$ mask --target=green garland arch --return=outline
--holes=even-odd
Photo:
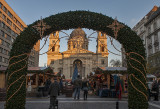
[[[16,39],[11,50],[10,57],[9,66],[7,69],[6,73],[8,73],[7,90],[7,98],[6,102],[5,109],[25,109],[26,89],[26,83],[25,78],[27,70],[27,66],[28,54],[25,53],[31,53],[31,50],[38,40],[40,40],[40,35],[38,31],[31,27],[36,24],[37,24],[38,20],[32,24],[28,25],[28,26]],[[118,33],[118,37],[117,39],[124,47],[127,53],[131,53],[130,54],[127,58],[128,62],[128,74],[133,74],[130,78],[128,90],[129,94],[128,99],[128,105],[129,109],[148,109],[148,101],[146,97],[148,95],[147,90],[146,80],[145,75],[145,67],[146,61],[144,60],[145,58],[145,50],[142,42],[139,36],[134,32],[129,27],[125,25]],[[104,32],[111,36],[114,36],[113,32],[110,28],[106,27],[111,24],[114,20],[112,18],[98,13],[86,11],[68,11],[70,12],[66,12],[50,16],[43,19],[44,22],[51,27],[51,28],[47,30],[44,32],[44,36],[48,35],[53,32],[55,31],[66,30],[73,28],[86,28]]]

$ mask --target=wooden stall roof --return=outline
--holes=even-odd
[[[53,74],[53,70],[49,67],[28,67],[28,71],[26,72],[31,73],[48,73]],[[0,67],[0,73],[2,73],[6,71],[7,67]]]
[[[127,74],[127,68],[125,67],[98,67],[96,70],[103,73],[108,74],[106,73],[111,74]]]

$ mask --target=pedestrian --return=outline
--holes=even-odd
[[[154,95],[155,99],[153,100],[158,101],[160,100],[158,98],[159,94],[159,87],[158,80],[155,80],[153,84],[152,91],[155,91]]]
[[[89,84],[87,80],[87,78],[84,78],[83,82],[82,83],[82,89],[84,92],[83,97],[84,95],[84,100],[88,100],[87,99],[88,92]]]
[[[56,99],[59,94],[59,85],[57,81],[57,78],[53,78],[55,79],[52,78],[52,79],[51,83],[52,82],[50,86],[48,94],[50,95],[50,105],[49,109],[53,109],[51,108],[55,109],[56,101]]]
[[[60,90],[63,96],[63,81],[61,77],[59,84],[60,88]]]
[[[74,99],[76,99],[76,96],[78,100],[80,96],[80,91],[82,84],[82,80],[81,80],[79,75],[78,75],[76,80],[74,80],[74,88],[75,86],[74,95]]]

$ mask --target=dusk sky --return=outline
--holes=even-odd
[[[37,20],[42,16],[43,18],[59,13],[70,11],[81,10],[85,10],[104,14],[113,18],[117,17],[118,21],[122,22],[126,24],[131,28],[142,18],[152,9],[154,5],[160,6],[160,0],[6,0],[6,1],[10,6],[18,15],[27,25],[32,23]],[[63,39],[60,42],[61,52],[67,50],[67,40]],[[47,56],[46,54],[40,56],[40,61],[39,65],[43,67],[46,62],[47,64]],[[94,38],[89,44],[89,50],[95,52],[96,47],[96,43]],[[113,52],[120,54],[120,53],[115,50],[109,43],[110,43],[109,38],[108,41],[108,49]],[[109,61],[112,59],[121,59],[120,55],[119,57],[110,53],[109,56]],[[94,31],[86,29],[83,29],[86,33],[88,35],[92,33]],[[48,46],[49,42],[44,48],[40,53],[42,53],[48,50]],[[120,49],[120,44],[116,43],[115,41],[115,46]],[[69,34],[70,34],[72,30],[67,30],[69,31],[64,31]],[[65,36],[65,34],[61,33],[60,32],[60,37]],[[44,42],[42,39],[41,43],[41,47]],[[97,37],[97,33],[92,36]]]

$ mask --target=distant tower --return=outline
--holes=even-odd
[[[49,49],[47,50],[50,50],[49,53],[59,53],[60,51],[60,47],[59,43],[60,41],[59,37],[59,33],[57,30],[57,32],[50,34],[49,41],[50,39],[49,44]]]
[[[107,67],[108,65],[108,56],[109,52],[108,54],[107,42],[107,38],[106,33],[98,32],[96,33],[98,33],[97,40],[97,47],[96,45],[97,49],[97,52],[96,50],[97,56],[97,66],[102,67]]]
[[[57,30],[57,32],[50,34],[49,41],[49,47],[48,48],[49,52],[47,54],[47,66],[53,65],[55,60],[58,60],[56,58],[58,57],[53,57],[58,54],[59,54],[60,50],[60,45],[59,44],[60,40],[59,37],[59,33]]]
[[[97,43],[97,51],[95,52],[100,53],[104,56],[108,56],[108,52],[107,43],[107,38],[106,33],[98,32]]]

